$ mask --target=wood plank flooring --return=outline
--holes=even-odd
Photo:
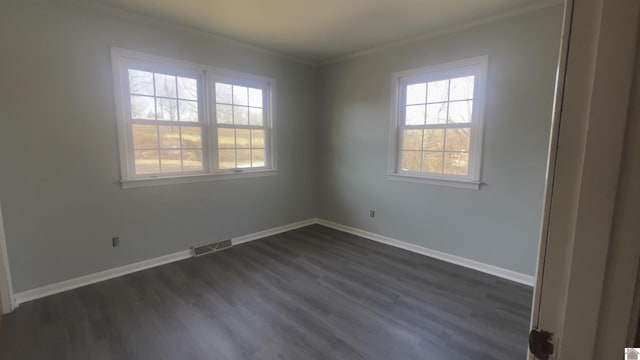
[[[25,359],[199,359],[304,360],[308,359],[453,360],[525,359],[532,289],[478,272],[391,247],[318,225],[307,227],[237,246],[219,253],[173,263],[23,304],[14,312],[4,317],[0,334],[0,359],[20,360]]]

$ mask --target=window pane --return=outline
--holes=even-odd
[[[252,167],[264,167],[265,165],[265,150],[263,149],[252,149],[251,153],[252,155]]]
[[[406,105],[417,104],[424,104],[426,101],[427,88],[426,83],[421,83],[419,84],[414,84],[406,86]]]
[[[192,171],[203,170],[202,150],[183,150],[182,152],[183,166],[184,171]]]
[[[406,116],[405,125],[423,125],[425,122],[425,105],[415,105],[411,106],[406,106]]]
[[[180,150],[160,150],[161,162],[161,172],[165,173],[168,172],[178,172],[182,171],[181,158],[180,154]]]
[[[440,102],[444,102],[448,101],[449,84],[449,80],[443,80],[439,81],[428,82],[427,99],[428,103]]]
[[[132,94],[147,95],[154,96],[153,81],[153,73],[142,71],[130,69],[128,70],[130,93]]]
[[[443,170],[443,152],[424,152],[423,154],[422,172],[442,174]]]
[[[177,121],[177,100],[174,99],[156,98],[157,120],[166,120]]]
[[[249,149],[238,149],[237,151],[236,149],[236,154],[237,168],[246,168],[251,167],[251,150]]]
[[[446,130],[446,151],[469,151],[470,137],[470,128],[451,128]]]
[[[233,104],[236,105],[248,105],[248,89],[245,87],[233,85]]]
[[[180,148],[180,128],[176,126],[175,127],[169,126],[159,126],[158,129],[159,129],[160,147],[164,149]]]
[[[233,149],[222,149],[218,151],[219,159],[219,169],[233,169],[236,167],[235,160],[235,150]]]
[[[216,102],[220,103],[231,104],[232,104],[232,86],[228,84],[218,83],[215,84],[216,94]]]
[[[143,174],[158,173],[160,172],[159,163],[159,157],[158,150],[135,150],[135,170],[136,174]]]
[[[239,148],[248,148],[251,146],[250,131],[249,129],[236,129],[236,147]]]
[[[249,105],[253,107],[257,107],[262,108],[263,106],[263,93],[262,89],[249,88]]]
[[[225,105],[217,104],[216,107],[216,115],[217,123],[222,124],[233,124],[233,110],[231,105]]]
[[[446,123],[447,107],[447,103],[436,103],[427,105],[427,109],[426,124],[442,124]]]
[[[248,108],[246,107],[237,106],[233,106],[234,114],[234,124],[239,125],[248,125]]]
[[[467,175],[468,171],[468,153],[452,152],[447,152],[444,157],[445,169],[444,173],[452,175]]]
[[[403,150],[422,150],[422,146],[423,130],[404,130],[403,135]]]
[[[450,86],[450,101],[459,100],[465,100],[473,98],[474,90],[474,76],[464,77],[451,79]]]
[[[264,148],[265,146],[265,134],[264,130],[251,130],[251,147],[254,148]]]
[[[419,172],[421,167],[421,151],[402,151],[402,171],[413,172]]]
[[[201,128],[197,127],[188,127],[186,126],[181,128],[182,147],[183,149],[187,148],[198,149],[202,148],[202,141]]]
[[[424,150],[428,150],[443,151],[444,143],[444,129],[425,129],[424,134],[424,140],[423,144]]]
[[[158,149],[158,136],[157,127],[153,125],[132,125],[133,137],[133,143],[134,149]]]
[[[132,119],[148,119],[155,120],[155,111],[154,98],[152,97],[131,95],[131,115]]]
[[[263,124],[263,110],[258,108],[249,108],[249,121],[250,125],[258,126],[262,126]]]
[[[181,121],[192,121],[196,122],[199,121],[198,114],[198,103],[194,101],[189,101],[179,100],[179,110],[180,112],[179,116]]]
[[[156,96],[161,96],[165,97],[176,98],[176,77],[174,76],[155,73],[155,80]]]
[[[178,92],[178,97],[182,99],[193,100],[198,100],[198,86],[197,80],[192,78],[179,77],[177,78]]]
[[[449,102],[449,111],[448,118],[450,123],[467,123],[471,122],[472,116],[472,101],[458,101],[454,102]]]
[[[235,148],[235,133],[234,129],[223,128],[219,128],[218,131],[218,148]]]

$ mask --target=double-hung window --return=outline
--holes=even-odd
[[[232,81],[221,79],[215,82],[215,98],[217,137],[218,169],[237,171],[237,169],[256,168],[263,168],[267,165],[266,158],[267,144],[265,140],[269,131],[266,125],[264,95],[268,90],[256,84],[247,84],[237,85]]]
[[[487,65],[487,56],[433,66],[393,74],[394,114],[392,121],[392,145],[390,168],[390,178],[470,188],[479,188],[480,180],[484,102]]]
[[[112,53],[118,122],[122,179],[123,187],[132,187],[167,183],[199,181],[240,176],[260,176],[273,174],[275,170],[273,148],[273,120],[271,108],[273,98],[274,80],[247,74],[232,72],[201,65],[168,59],[126,50],[113,48]]]

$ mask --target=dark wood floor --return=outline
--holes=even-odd
[[[169,264],[23,304],[3,319],[0,337],[0,359],[144,359],[252,359],[256,360],[279,359],[369,359],[392,360],[415,359],[451,360],[462,359],[495,359],[516,360],[525,358],[532,290],[527,287],[317,225],[313,225],[232,248],[219,253]]]

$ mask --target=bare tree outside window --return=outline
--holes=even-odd
[[[218,169],[265,168],[266,147],[265,149],[266,124],[264,116],[263,98],[264,94],[262,89],[217,82],[215,86],[216,92],[216,120],[218,128]]]
[[[402,130],[400,134],[401,152],[401,171],[411,173],[421,173],[468,176],[469,168],[469,161],[471,126],[473,110],[475,75],[441,80],[408,84],[403,88],[405,103],[403,107]]]
[[[273,127],[275,122],[271,106],[274,101],[277,80],[256,75],[242,73],[120,48],[112,47],[111,51],[114,76],[114,93],[116,102],[122,188],[126,188],[249,177],[271,176],[277,174]]]
[[[129,90],[131,101],[131,114],[135,174],[179,173],[203,171],[202,123],[200,119],[198,101],[198,80],[180,76],[129,69]]]

